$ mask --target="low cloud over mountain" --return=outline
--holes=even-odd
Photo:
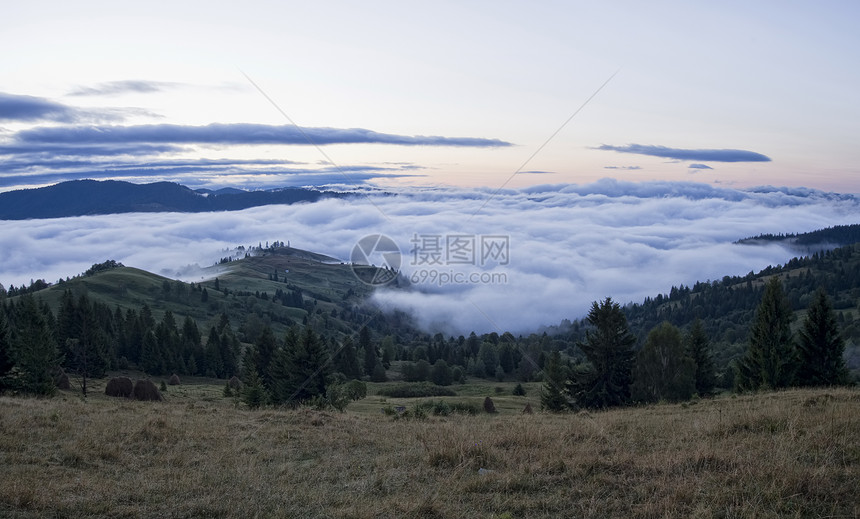
[[[857,223],[858,201],[853,197],[799,189],[764,188],[747,191],[717,188],[706,184],[667,182],[632,183],[604,180],[592,184],[539,186],[520,190],[503,190],[491,198],[492,190],[443,188],[412,190],[392,196],[368,191],[368,196],[295,205],[258,207],[241,211],[193,214],[164,213],[99,216],[5,222],[0,233],[0,261],[4,266],[2,283],[20,285],[40,276],[52,281],[84,270],[92,264],[109,258],[169,275],[191,262],[209,266],[222,256],[224,248],[276,240],[348,260],[354,244],[365,235],[379,233],[389,236],[400,245],[404,275],[434,270],[439,274],[503,273],[505,281],[465,284],[420,283],[413,291],[381,290],[375,299],[383,307],[409,310],[428,329],[459,333],[502,329],[521,332],[583,315],[591,301],[609,296],[621,302],[638,301],[679,284],[750,272],[788,259],[794,254],[778,245],[756,246],[732,245],[736,239],[761,233],[803,232],[838,224]],[[508,265],[455,263],[447,260],[431,265],[415,261],[421,239],[436,236],[506,236],[510,240]]]

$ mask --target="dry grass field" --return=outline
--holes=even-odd
[[[96,393],[86,401],[69,391],[50,399],[0,397],[0,517],[328,517],[345,518],[422,517],[433,518],[682,517],[860,517],[860,391],[846,389],[798,390],[593,413],[525,415],[509,409],[497,414],[430,416],[425,419],[394,419],[370,405],[352,406],[344,413],[300,409],[247,411],[220,396],[220,386],[171,386],[165,402],[151,403],[112,399]]]

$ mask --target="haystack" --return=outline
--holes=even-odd
[[[109,396],[130,398],[132,396],[134,385],[131,379],[127,377],[116,377],[110,379],[107,383],[105,389],[105,395]]]
[[[530,403],[527,403],[522,412],[524,414],[533,414],[533,411],[531,406]]]
[[[168,381],[168,385],[180,385],[180,380],[177,374],[174,373],[169,379]]]
[[[239,378],[235,377],[237,376],[232,376],[229,380],[228,382],[231,388],[234,389],[241,389],[242,387],[242,383]]]
[[[484,399],[483,406],[485,412],[490,413],[495,413],[497,412],[495,408],[493,400],[488,396]]]
[[[133,390],[133,397],[138,400],[153,401],[160,401],[164,399],[158,389],[152,381],[148,379],[143,380],[138,380],[135,384]]]

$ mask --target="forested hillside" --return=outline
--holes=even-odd
[[[561,388],[593,366],[587,345],[603,319],[615,320],[619,340],[623,337],[625,365],[641,367],[650,349],[671,345],[683,371],[707,365],[706,384],[697,379],[686,383],[684,395],[692,395],[690,383],[704,393],[734,386],[734,362],[747,351],[750,331],[767,279],[778,279],[793,317],[792,330],[798,331],[819,287],[833,306],[834,323],[846,340],[845,350],[849,368],[860,369],[860,326],[857,303],[860,298],[860,243],[797,259],[759,272],[672,288],[668,293],[620,307],[609,299],[601,304],[601,319],[568,321],[543,333],[517,337],[502,330],[482,335],[464,333],[456,337],[427,333],[416,328],[406,313],[383,313],[366,301],[373,288],[358,281],[348,264],[279,243],[229,252],[200,282],[183,283],[109,261],[94,266],[82,275],[52,284],[39,280],[29,286],[0,290],[0,344],[7,353],[38,346],[27,338],[40,336],[49,347],[27,362],[41,362],[97,377],[117,367],[134,366],[152,375],[182,374],[248,378],[256,374],[271,392],[288,364],[336,379],[398,380],[449,385],[470,377],[504,381],[549,381]],[[311,357],[276,360],[277,352],[315,351]],[[629,392],[619,400],[602,400],[600,406],[629,401]],[[628,386],[633,379],[632,371],[623,376]],[[637,377],[660,377],[640,370]],[[696,319],[702,324],[691,334]],[[557,404],[569,397],[558,394]]]
[[[792,328],[797,329],[818,288],[823,288],[832,300],[838,322],[847,341],[848,363],[853,370],[860,370],[860,316],[857,311],[860,300],[860,243],[799,258],[794,258],[785,264],[769,267],[757,273],[751,272],[744,276],[727,276],[719,280],[699,282],[690,287],[683,285],[671,288],[668,294],[660,294],[641,303],[632,303],[623,307],[632,331],[641,345],[650,330],[665,321],[683,329],[689,329],[695,319],[701,319],[708,337],[718,372],[730,376],[729,364],[746,350],[750,326],[761,298],[766,279],[775,276],[781,280],[791,308],[795,313]],[[570,334],[558,333],[556,339],[565,339],[571,345],[570,354],[577,358],[578,353],[573,345],[584,339],[586,326],[582,320],[575,320],[569,326]],[[731,387],[731,378],[725,383]]]
[[[839,225],[806,233],[770,234],[764,234],[739,240],[737,244],[755,245],[765,243],[778,243],[786,246],[804,255],[831,249],[837,247],[845,246],[860,242],[860,223],[851,225]]]

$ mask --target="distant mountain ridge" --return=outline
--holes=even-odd
[[[201,212],[238,210],[264,205],[314,202],[326,197],[344,197],[346,194],[301,188],[286,188],[264,191],[243,191],[234,189],[206,190],[195,191],[178,183],[164,182],[138,184],[122,181],[73,180],[46,187],[0,193],[0,220],[34,219],[135,212]]]
[[[757,245],[771,243],[777,243],[802,254],[810,254],[845,246],[860,242],[860,224],[853,224],[849,225],[839,225],[805,233],[773,234],[764,234],[739,240],[734,243],[746,245]]]

